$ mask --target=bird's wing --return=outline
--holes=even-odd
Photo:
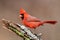
[[[29,15],[29,17],[27,19],[28,22],[40,22],[40,19],[37,18]]]

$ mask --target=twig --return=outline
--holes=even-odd
[[[14,32],[25,40],[40,40],[39,37],[32,33],[28,28],[23,25],[21,25],[17,23],[13,23],[10,21],[3,19],[2,21],[5,27]],[[19,29],[21,30],[19,30],[16,28],[17,26]],[[15,26],[16,26],[15,28],[14,25]],[[12,24],[13,24],[13,25],[12,26]],[[41,36],[40,35],[40,37],[41,37]]]
[[[10,24],[8,21],[4,20],[1,21],[6,25],[4,26],[14,32],[25,40],[30,40],[30,38],[23,33],[21,32],[17,29],[11,25]]]

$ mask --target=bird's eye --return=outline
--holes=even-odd
[[[25,14],[19,14],[23,16]]]
[[[22,16],[20,16],[22,19],[23,21],[24,17],[24,14],[19,14]]]

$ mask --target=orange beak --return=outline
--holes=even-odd
[[[19,15],[19,17],[22,17],[22,15]]]

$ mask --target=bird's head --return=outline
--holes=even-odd
[[[25,10],[22,8],[20,9],[20,13],[19,17],[22,19],[24,19],[24,14],[26,14]]]

